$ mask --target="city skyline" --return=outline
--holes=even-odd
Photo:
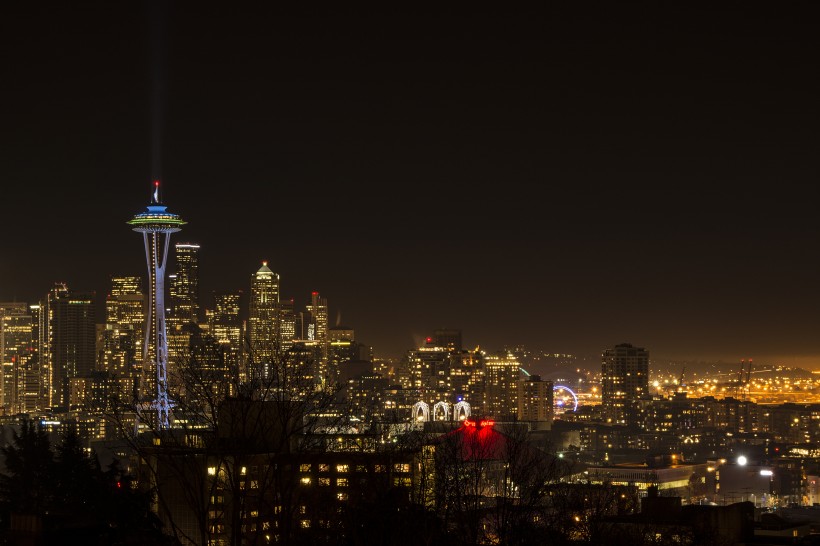
[[[811,31],[798,5],[762,10],[754,3],[709,9],[610,7],[588,12],[569,7],[464,14],[458,11],[357,13],[343,10],[324,12],[186,10],[173,4],[163,15],[135,6],[108,6],[81,13],[67,5],[45,12],[29,6],[13,6],[15,26],[2,40],[11,54],[7,124],[3,136],[7,224],[16,234],[5,239],[0,281],[0,301],[38,301],[59,281],[104,298],[112,275],[145,275],[139,244],[124,221],[147,205],[151,179],[159,168],[167,202],[190,222],[175,242],[199,244],[202,306],[212,307],[212,291],[250,291],[250,276],[266,261],[281,278],[281,295],[304,307],[315,290],[328,300],[330,325],[337,316],[380,356],[401,356],[437,328],[461,329],[466,347],[518,345],[591,356],[624,341],[645,348],[656,358],[774,361],[820,369],[818,229],[810,190],[815,178],[818,61],[811,56]],[[79,233],[93,233],[94,244],[84,242]]]

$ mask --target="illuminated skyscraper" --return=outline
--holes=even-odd
[[[238,380],[243,383],[247,381],[247,371],[242,364],[243,351],[242,340],[242,321],[240,315],[240,301],[242,295],[239,291],[235,293],[214,293],[214,309],[208,312],[208,329],[209,333],[221,347],[225,366],[231,374],[231,379]]]
[[[296,315],[294,307],[294,300],[292,299],[280,301],[277,314],[278,324],[278,337],[281,350],[285,352],[292,347],[293,343],[296,338]]]
[[[518,396],[517,385],[520,375],[520,364],[514,355],[509,352],[496,355],[486,355],[485,360],[485,379],[484,410],[486,414],[497,419],[508,419],[516,416],[518,411]]]
[[[145,320],[144,305],[145,299],[142,289],[142,278],[137,276],[112,276],[111,281],[111,290],[106,300],[106,320],[102,334],[102,345],[101,366],[103,370],[119,377],[135,375],[143,367],[143,347]]]
[[[199,271],[199,245],[188,243],[176,243],[174,247],[174,257],[175,273],[168,275],[169,289],[169,314],[167,318],[167,336],[169,372],[173,376],[174,367],[180,359],[190,360],[189,351],[192,331],[191,324],[200,324]]]
[[[306,324],[306,330],[304,339],[311,340],[315,340],[323,343],[327,341],[328,321],[328,306],[326,298],[321,298],[318,292],[315,291],[311,293],[311,303],[306,306],[307,314],[309,318]]]
[[[209,332],[220,344],[229,346],[238,352],[241,345],[240,293],[214,293],[214,300],[215,307],[209,318]]]
[[[199,255],[200,245],[188,243],[176,243],[175,248],[175,275],[170,286],[171,317],[175,320],[187,323],[192,322],[198,324],[200,311],[199,286]]]
[[[134,226],[133,230],[143,234],[149,278],[150,304],[147,309],[143,355],[145,362],[149,361],[150,348],[153,343],[155,354],[152,360],[146,367],[155,372],[156,398],[153,405],[157,412],[158,424],[159,428],[167,428],[170,424],[170,405],[167,389],[167,371],[168,357],[167,336],[165,320],[165,277],[167,257],[171,234],[179,231],[185,223],[178,215],[170,213],[160,199],[160,182],[155,180],[150,202],[146,211],[136,215],[128,223]]]
[[[93,294],[72,292],[65,283],[56,283],[53,289],[48,293],[41,309],[40,353],[42,374],[41,383],[43,390],[45,407],[68,407],[69,379],[91,374],[95,370],[96,354],[96,337],[95,308]]]
[[[307,319],[306,328],[306,340],[315,342],[315,345],[318,349],[316,370],[320,378],[328,379],[332,373],[328,368],[328,306],[327,299],[321,298],[318,292],[315,291],[311,293],[311,303],[306,306],[306,315]]]
[[[629,403],[635,401],[649,393],[648,385],[649,365],[649,352],[642,348],[634,347],[630,344],[624,343],[604,351],[602,355],[602,372],[601,387],[603,416],[608,422],[626,424],[629,420]]]
[[[418,390],[421,394],[421,399],[431,406],[439,400],[451,400],[450,391],[449,372],[453,353],[446,347],[436,345],[430,337],[424,346],[408,351],[406,359],[407,372],[404,378],[404,387]]]
[[[249,311],[248,332],[251,360],[257,364],[270,363],[278,352],[277,342],[278,332],[278,312],[280,281],[279,275],[275,273],[268,267],[267,262],[263,262],[262,266],[252,277]]]
[[[362,362],[366,361],[371,363],[367,371],[373,373],[372,359],[373,361],[372,347],[356,342],[354,328],[338,324],[328,329],[328,371],[330,380],[335,382],[340,378],[340,374],[343,370],[345,363],[352,361]]]
[[[0,364],[2,364],[2,372],[0,376],[0,407],[8,414],[18,412],[17,378],[22,364],[29,357],[32,338],[32,318],[25,303],[0,303]]]
[[[518,420],[531,422],[533,429],[541,430],[551,428],[554,412],[553,404],[554,396],[552,381],[543,380],[537,375],[532,375],[518,381]]]

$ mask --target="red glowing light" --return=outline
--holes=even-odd
[[[484,419],[478,420],[467,419],[463,420],[464,427],[473,427],[480,428],[489,427],[493,427],[496,422],[492,419]]]
[[[313,296],[317,296],[318,294],[318,292],[317,291],[313,291],[312,294]]]
[[[122,486],[121,482],[119,480],[116,484],[117,489],[118,488],[121,488]]]
[[[155,180],[154,183],[154,184],[157,188],[160,184],[159,180]]]
[[[427,337],[426,340],[427,344],[428,343],[432,342],[432,338],[431,337]]]

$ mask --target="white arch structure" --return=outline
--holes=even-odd
[[[423,401],[416,402],[412,409],[412,418],[413,422],[443,421],[460,421],[467,419],[471,416],[471,408],[469,403],[465,401],[461,401],[453,405],[445,401],[436,402],[433,406],[432,411],[427,403]]]
[[[429,405],[422,401],[420,401],[413,405],[413,410],[412,417],[413,421],[425,421],[425,422],[430,420],[430,412]],[[419,417],[421,411],[421,420]]]
[[[440,401],[433,405],[432,418],[434,421],[439,420],[450,421],[450,404],[444,401]],[[443,418],[439,419],[439,414],[443,412]]]
[[[469,418],[471,414],[471,409],[469,403],[465,401],[460,401],[454,405],[453,410],[453,420],[461,420]]]

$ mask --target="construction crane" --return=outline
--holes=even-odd
[[[743,377],[745,366],[745,359],[741,359],[740,367],[737,378],[735,388],[735,398],[739,398],[739,394],[742,394]]]
[[[746,374],[744,401],[750,392],[750,378],[752,370],[752,359],[749,359],[748,364],[748,370]]]

